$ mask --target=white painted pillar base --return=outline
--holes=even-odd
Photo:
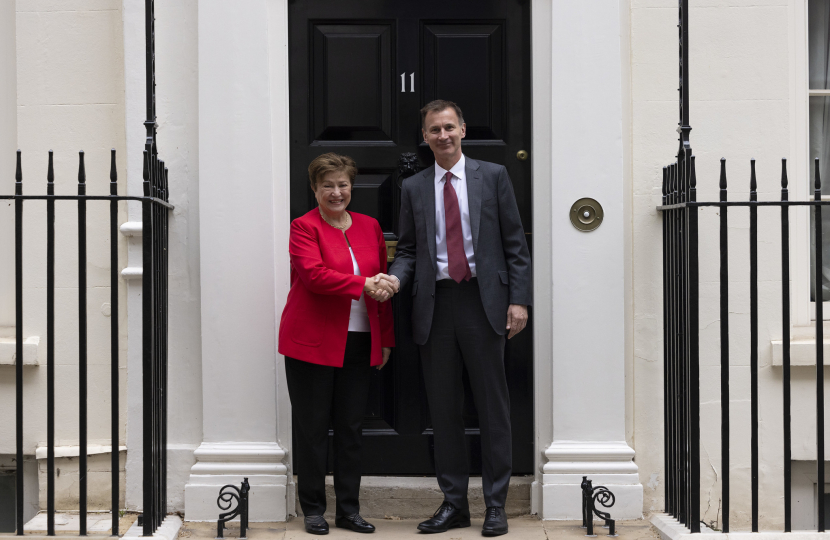
[[[244,478],[248,478],[251,489],[249,497],[249,522],[264,522],[285,521],[287,513],[288,470],[283,461],[286,453],[279,444],[271,442],[259,443],[236,443],[203,443],[194,453],[197,461],[191,470],[191,474],[185,489],[185,520],[190,521],[216,521],[221,511],[217,505],[217,500],[221,487],[227,484],[239,486]]]
[[[543,519],[577,520],[582,518],[581,499],[581,484],[584,475],[591,479],[593,486],[606,486],[615,495],[615,504],[610,509],[598,508],[610,513],[613,519],[642,519],[643,499],[643,489],[638,476],[638,467],[632,460],[635,452],[623,441],[584,442],[580,441],[555,441],[544,451],[547,460],[542,469],[542,506],[541,510]]]

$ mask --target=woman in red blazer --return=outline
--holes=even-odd
[[[328,524],[323,517],[326,507],[325,483],[329,424],[334,430],[334,485],[336,497],[336,526],[360,532],[374,532],[374,527],[359,516],[359,496],[361,461],[361,425],[367,402],[372,367],[382,368],[388,360],[394,341],[391,305],[383,302],[392,296],[392,288],[385,280],[375,284],[374,276],[386,272],[387,253],[383,234],[377,221],[371,217],[347,211],[357,167],[351,158],[330,153],[317,158],[309,165],[309,179],[319,206],[291,223],[289,249],[291,264],[291,286],[281,319],[279,333],[279,352],[284,355],[288,387],[293,411],[295,442],[294,466],[298,479],[298,489],[306,530],[313,534],[328,534]]]

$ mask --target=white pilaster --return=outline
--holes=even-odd
[[[283,274],[275,266],[275,221],[288,218],[275,212],[274,181],[287,182],[287,177],[275,178],[272,133],[272,94],[288,82],[276,81],[277,90],[272,89],[269,30],[273,7],[268,0],[244,0],[228,2],[201,0],[198,6],[199,149],[200,268],[201,276],[203,442],[195,453],[196,461],[185,489],[185,518],[189,520],[216,520],[216,498],[222,483],[238,484],[247,475],[252,487],[250,521],[276,521],[286,519],[288,472],[284,464],[285,450],[278,440],[276,322],[277,277]],[[288,124],[287,115],[273,120]]]
[[[584,475],[614,491],[617,500],[611,514],[617,519],[641,517],[643,496],[632,449],[626,442],[625,349],[625,168],[623,141],[623,100],[629,97],[623,90],[622,59],[622,26],[625,21],[618,2],[536,2],[533,7],[534,28],[545,28],[544,36],[534,31],[534,87],[544,91],[534,94],[534,187],[535,323],[537,447],[544,456],[535,485],[534,508],[544,519],[575,519],[581,517],[580,484]],[[593,197],[602,205],[605,215],[601,227],[587,234],[574,229],[569,220],[570,206],[581,197]]]

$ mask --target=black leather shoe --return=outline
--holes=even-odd
[[[329,526],[323,516],[319,515],[304,516],[305,531],[311,534],[324,535],[329,533]]]
[[[469,516],[465,516],[450,503],[445,501],[438,509],[432,518],[423,522],[418,525],[418,530],[428,533],[441,533],[453,528],[465,528],[471,525]]]
[[[487,507],[485,514],[485,518],[482,530],[482,536],[497,536],[506,534],[508,531],[508,524],[506,514],[504,508],[500,507]]]
[[[363,533],[372,533],[375,531],[375,527],[371,524],[365,521],[359,514],[356,513],[348,516],[336,516],[335,523],[336,527],[340,528],[349,529],[356,532]]]

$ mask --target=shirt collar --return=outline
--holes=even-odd
[[[465,167],[466,159],[463,153],[461,157],[455,165],[448,171],[436,163],[435,164],[435,180],[436,184],[440,183],[443,179],[447,172],[451,172],[456,177],[460,179],[465,179]]]

